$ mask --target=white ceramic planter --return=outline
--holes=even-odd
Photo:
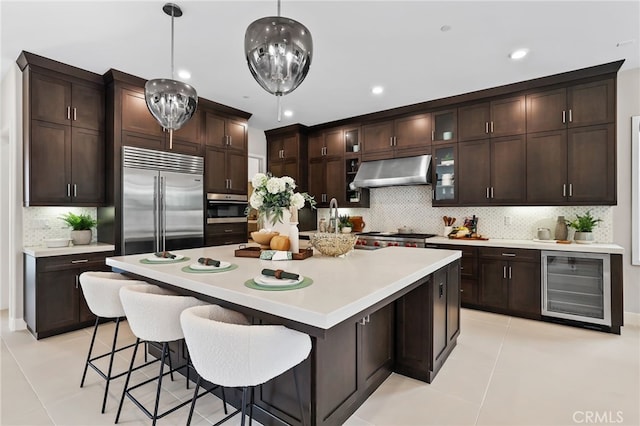
[[[73,230],[70,232],[70,236],[74,245],[86,245],[90,243],[92,239],[92,230]]]
[[[576,231],[574,234],[574,241],[577,243],[581,243],[586,244],[593,243],[594,241],[593,233],[591,232],[580,232]]]

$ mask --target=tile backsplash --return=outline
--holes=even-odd
[[[431,186],[402,186],[370,189],[370,209],[339,208],[340,214],[358,215],[362,216],[366,224],[364,231],[397,231],[397,228],[404,226],[411,228],[416,232],[442,234],[444,230],[443,215],[457,218],[455,225],[462,225],[464,217],[470,217],[475,214],[478,218],[478,232],[488,238],[511,239],[535,239],[539,227],[549,228],[553,237],[558,215],[570,220],[575,219],[576,214],[583,214],[589,210],[594,217],[603,219],[594,230],[594,240],[605,243],[613,241],[612,207],[608,206],[548,206],[506,207],[433,207],[431,200]],[[328,217],[329,209],[319,209],[317,218]],[[569,238],[572,238],[573,230],[569,227]]]
[[[23,207],[23,243],[25,247],[44,246],[44,239],[59,238],[69,238],[71,229],[59,217],[68,212],[72,212],[76,214],[87,214],[95,219],[97,216],[97,209],[89,207]],[[92,238],[92,242],[97,242],[97,232],[94,228]]]

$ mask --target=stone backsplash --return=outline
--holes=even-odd
[[[594,217],[603,219],[594,230],[595,241],[605,243],[613,241],[612,207],[608,206],[591,206],[481,207],[433,207],[431,200],[431,186],[426,186],[402,186],[370,189],[370,209],[339,208],[340,214],[358,215],[363,217],[366,224],[364,231],[397,231],[397,228],[404,226],[411,228],[416,232],[442,234],[444,230],[443,215],[457,218],[455,225],[462,225],[464,217],[470,217],[475,214],[478,218],[478,232],[488,238],[511,239],[535,239],[539,227],[549,228],[553,235],[558,215],[570,219],[575,219],[576,214],[583,214],[589,210]],[[328,217],[329,209],[319,209],[317,218]],[[573,234],[573,230],[569,227],[569,239]]]
[[[44,246],[44,239],[63,238],[69,238],[71,229],[59,217],[68,212],[72,212],[76,214],[87,214],[95,219],[97,216],[97,209],[89,207],[23,207],[23,245],[27,247]],[[92,238],[92,242],[97,242],[97,232],[94,228]]]

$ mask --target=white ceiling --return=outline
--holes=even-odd
[[[187,68],[193,74],[190,82],[202,97],[252,113],[249,124],[258,129],[270,129],[294,123],[311,125],[449,96],[624,59],[623,69],[640,67],[640,1],[390,1],[320,1],[282,0],[282,15],[300,21],[310,29],[315,44],[309,75],[299,88],[283,98],[283,108],[294,110],[294,116],[276,121],[276,98],[261,89],[251,76],[244,57],[244,33],[249,23],[258,18],[276,15],[276,1],[176,1],[185,14],[175,21],[175,68]],[[0,1],[1,22],[1,71],[3,77],[22,49],[101,74],[112,68],[145,78],[170,77],[170,18],[162,12],[163,1]],[[530,48],[530,55],[516,63],[508,58],[510,51],[522,47]],[[372,85],[383,85],[386,91],[380,96],[371,95]],[[451,26],[451,31],[440,31],[443,25]]]

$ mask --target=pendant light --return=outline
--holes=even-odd
[[[171,17],[171,79],[157,79],[149,80],[145,85],[145,97],[147,106],[150,112],[163,128],[169,130],[170,140],[170,144],[169,148],[172,149],[172,145],[173,131],[179,129],[191,119],[197,108],[198,97],[196,91],[192,86],[174,79],[174,18],[182,16],[182,11],[179,6],[172,3],[166,3],[163,7],[163,11]]]
[[[312,38],[308,29],[302,24],[292,19],[280,16],[280,0],[277,0],[277,17],[265,17],[252,22],[248,27],[245,34],[245,53],[249,69],[254,78],[263,89],[277,97],[278,121],[281,121],[281,111],[280,98],[296,89],[306,77],[311,63],[312,49]]]

